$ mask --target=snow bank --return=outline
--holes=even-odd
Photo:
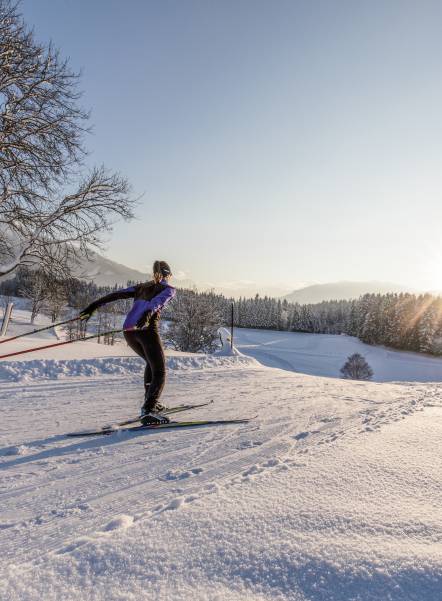
[[[140,373],[144,368],[144,361],[137,357],[102,357],[98,358],[57,360],[53,359],[43,359],[23,361],[0,362],[0,381],[12,381],[17,382],[35,380],[52,380],[71,377],[124,376]],[[259,365],[255,359],[243,356],[222,356],[198,354],[180,356],[169,356],[166,360],[168,369],[174,370],[211,369],[249,367]]]
[[[171,356],[167,360],[167,364],[170,369],[181,370],[192,369],[233,367],[246,367],[259,366],[260,364],[255,359],[241,355],[225,356],[215,354],[213,355],[199,355],[195,354],[194,356],[178,357]]]

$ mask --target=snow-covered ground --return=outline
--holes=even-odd
[[[57,354],[67,347],[46,351],[45,360],[0,361],[0,599],[11,601],[217,600],[228,601],[440,601],[442,586],[442,478],[440,452],[442,425],[442,383],[364,383],[301,374],[264,366],[242,356],[169,355],[169,376],[163,399],[170,405],[214,399],[213,405],[183,415],[183,419],[255,417],[247,424],[131,433],[119,432],[106,437],[71,439],[64,433],[105,424],[137,413],[141,398],[142,363],[125,355],[103,356],[103,345],[76,342],[77,360]],[[49,370],[45,361],[65,366],[61,372]],[[121,366],[121,370],[100,368],[100,361]]]
[[[442,358],[418,353],[396,351],[390,348],[366,345],[357,338],[344,335],[331,335],[311,334],[255,329],[235,328],[234,333],[235,346],[241,354],[254,358],[264,365],[311,375],[339,378],[341,368],[350,354],[359,353],[365,357],[374,372],[373,382],[442,382]],[[43,377],[45,372],[63,374],[83,373],[84,362],[65,364],[66,360],[99,358],[98,370],[121,372],[122,358],[132,357],[130,362],[123,361],[123,365],[137,365],[139,361],[123,341],[113,346],[98,344],[94,340],[60,347],[55,351],[40,351],[17,356],[11,360],[28,363],[29,370],[19,369],[14,376],[8,368],[10,378],[28,377],[30,368],[34,370],[35,377]],[[7,344],[0,344],[0,356],[4,353],[35,347],[57,341],[52,330],[35,336],[22,338]],[[8,331],[8,336],[21,334],[33,328],[49,324],[49,319],[40,315],[34,327],[29,325],[29,311],[14,308],[13,319]],[[222,327],[221,332],[225,348],[217,354],[230,353],[230,331]],[[49,359],[46,364],[36,363],[32,368],[30,360]],[[183,356],[187,354],[169,351],[170,356]],[[0,379],[2,376],[2,369],[0,365]],[[87,369],[92,364],[88,360]],[[190,356],[187,361],[193,363]]]
[[[332,377],[340,377],[340,370],[349,355],[359,353],[364,356],[374,372],[373,380],[378,382],[399,381],[414,381],[421,382],[442,381],[442,358],[417,353],[396,351],[392,349],[364,344],[357,338],[344,335],[324,335],[237,328],[234,333],[235,345],[243,353],[253,357],[265,365],[312,375]]]

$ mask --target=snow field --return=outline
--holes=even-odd
[[[13,601],[48,600],[181,600],[408,601],[439,601],[442,588],[441,465],[439,454],[442,419],[442,386],[437,384],[375,384],[314,377],[247,364],[214,363],[209,367],[171,370],[164,397],[170,405],[214,399],[214,404],[182,417],[233,418],[258,415],[254,421],[241,425],[156,432],[116,433],[107,437],[68,440],[63,433],[119,420],[137,411],[140,401],[140,373],[68,377],[54,381],[4,382],[0,385],[2,424],[0,439],[0,532],[1,542],[0,597]]]
[[[403,352],[384,347],[367,345],[356,338],[344,335],[330,335],[247,329],[235,329],[235,345],[243,354],[253,357],[265,365],[312,375],[341,378],[340,370],[349,356],[357,352],[365,357],[374,372],[373,381],[378,382],[405,381],[426,382],[442,382],[442,358],[420,353]]]
[[[230,331],[226,328],[219,328],[224,347],[216,353],[217,359],[213,356],[197,355],[194,363],[195,355],[168,350],[170,367],[178,368],[211,366],[222,357],[238,357],[234,364],[246,360],[244,356],[255,359],[264,365],[317,376],[341,378],[340,369],[350,354],[359,353],[364,356],[374,371],[373,380],[377,382],[407,381],[424,382],[442,382],[442,358],[418,353],[396,351],[392,349],[364,344],[356,338],[348,336],[297,333],[291,332],[235,328],[234,333],[235,348],[230,349]],[[14,381],[27,380],[34,378],[57,378],[75,375],[123,374],[126,367],[129,374],[138,369],[137,360],[124,341],[110,346],[88,341],[25,354],[5,360],[0,360],[0,380],[7,379]],[[37,318],[35,326],[29,324],[30,314],[23,299],[16,299],[17,305],[8,332],[9,336],[25,333],[34,327],[49,325],[49,320],[44,314]],[[0,354],[21,350],[55,342],[64,334],[60,331],[51,330],[6,344],[0,344]],[[177,362],[170,357],[187,357],[186,361]],[[131,357],[127,363],[122,357]],[[26,362],[26,366],[19,365]]]
[[[442,426],[442,360],[363,345],[353,338],[237,329],[235,341],[244,354],[227,347],[215,356],[168,352],[169,377],[164,397],[169,405],[215,399],[209,407],[180,415],[178,419],[258,417],[248,424],[158,432],[116,433],[108,437],[68,439],[64,433],[111,423],[138,413],[142,395],[141,382],[143,364],[123,343],[110,347],[86,341],[0,363],[0,599],[9,601],[60,600],[160,600],[429,601],[442,600],[442,534],[440,437]],[[350,352],[364,353],[379,380],[435,380],[431,383],[363,383],[336,379],[336,372]],[[0,346],[0,353],[57,340],[53,332]],[[10,334],[29,330],[28,312],[17,310]],[[299,374],[291,370],[335,376],[331,379]],[[250,356],[287,371],[263,367]],[[226,342],[230,332],[222,331]]]

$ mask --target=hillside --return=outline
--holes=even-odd
[[[373,381],[378,382],[421,381],[442,382],[442,357],[432,356],[427,354],[401,351],[386,347],[365,344],[355,337],[344,335],[314,334],[256,329],[239,328],[235,329],[235,344],[242,353],[249,355],[267,366],[313,375],[340,378],[340,370],[349,356],[356,353],[363,355],[374,372]]]

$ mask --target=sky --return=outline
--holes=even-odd
[[[105,256],[145,272],[156,258],[167,260],[178,277],[223,288],[294,289],[304,284],[349,280],[391,281],[426,290],[442,289],[442,93],[441,34],[442,3],[429,1],[263,0],[93,0],[22,0],[20,10],[40,41],[53,41],[74,69],[82,69],[83,107],[90,109],[93,134],[86,139],[91,164],[103,164],[127,176],[140,200],[135,221],[117,224],[107,242]]]

